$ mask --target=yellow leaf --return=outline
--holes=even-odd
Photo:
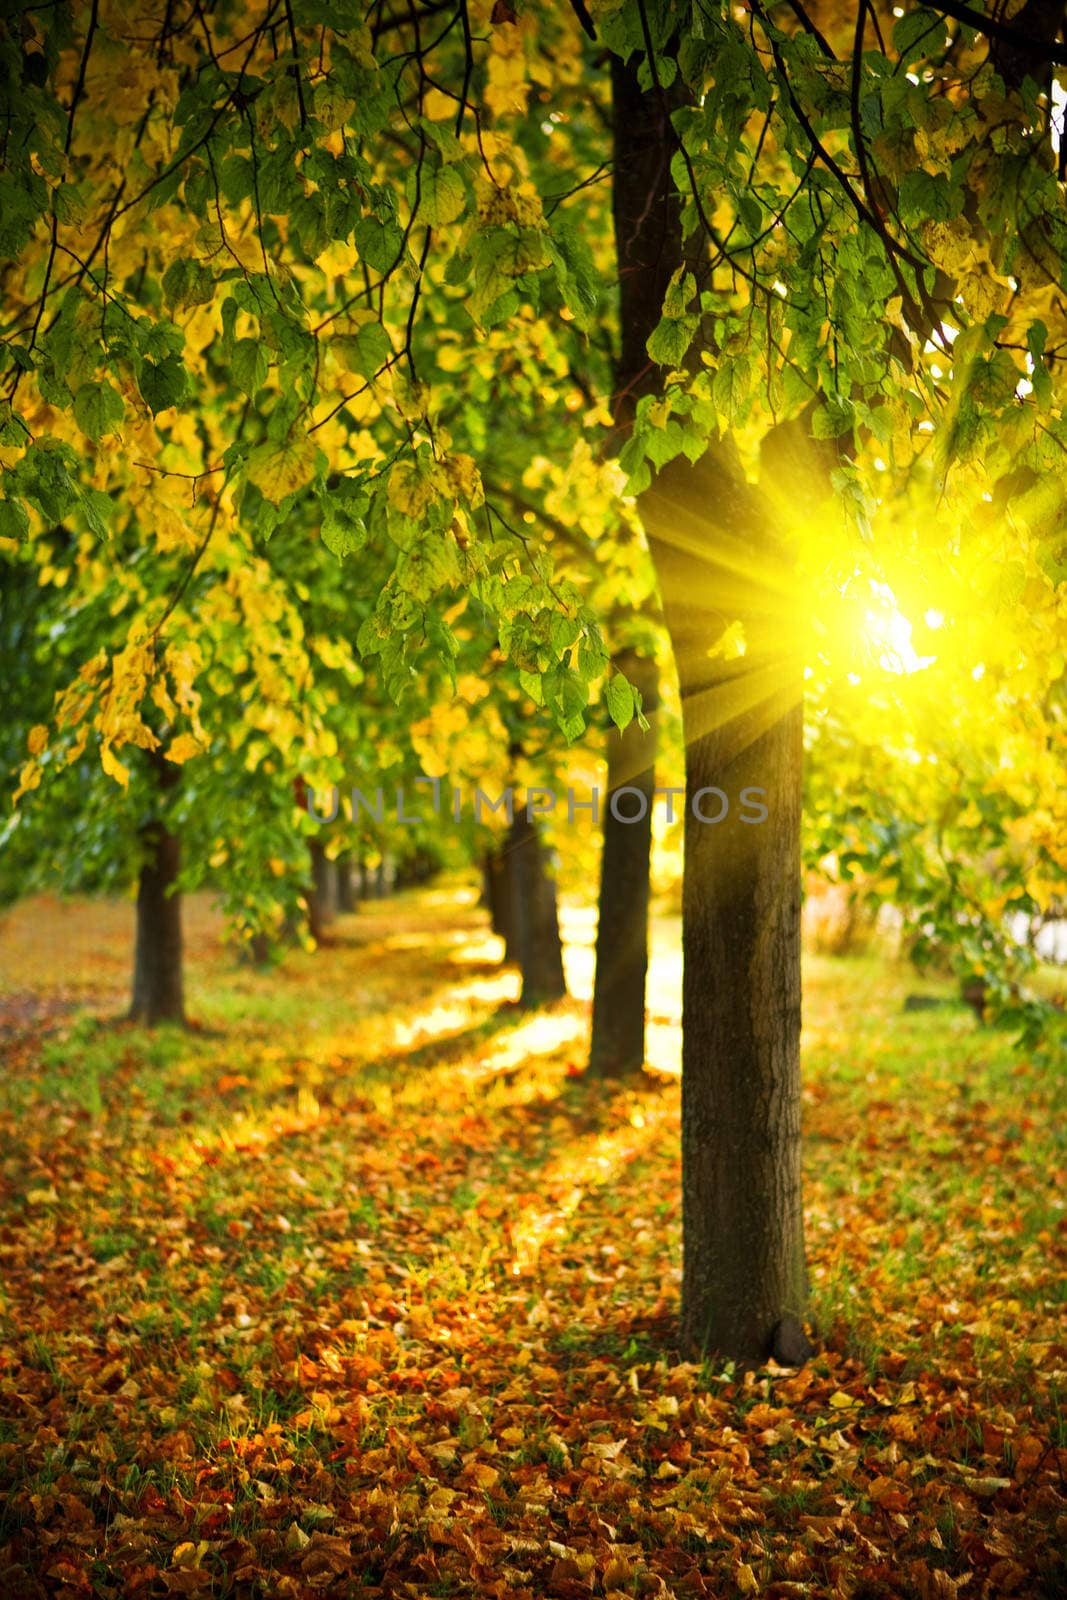
[[[469,1475],[479,1488],[486,1490],[495,1487],[499,1480],[499,1474],[495,1468],[483,1463],[474,1463],[469,1470]]]
[[[72,744],[68,749],[64,761],[64,766],[69,766],[79,759],[83,753],[88,739],[89,727],[83,724],[76,734]]]
[[[173,740],[166,752],[166,758],[171,762],[179,765],[197,755],[203,753],[204,746],[192,734],[184,733]]]
[[[172,721],[177,718],[177,710],[161,679],[157,678],[152,684],[150,692],[152,701],[163,713],[166,718]]]
[[[46,726],[40,725],[35,725],[28,734],[27,743],[30,754],[34,756],[39,755],[48,743],[48,730]]]
[[[119,782],[124,789],[128,789],[129,775],[129,769],[114,756],[110,744],[104,743],[101,747],[101,762],[105,772]]]
[[[479,470],[473,458],[466,453],[456,453],[446,458],[442,464],[445,478],[451,491],[456,498],[476,507],[484,501],[484,493]]]
[[[420,471],[415,464],[401,461],[395,465],[389,478],[388,497],[391,503],[404,514],[414,519],[418,519],[428,506],[438,498],[438,492],[428,473]]]
[[[855,1398],[842,1391],[836,1391],[831,1397],[829,1402],[830,1406],[836,1409],[847,1409],[858,1405],[860,1402]]]
[[[21,768],[18,786],[14,793],[12,803],[16,804],[23,794],[37,788],[40,783],[41,772],[38,764],[34,759],[25,763]]]
[[[248,478],[266,498],[276,504],[308,482],[314,474],[317,455],[317,446],[312,438],[305,436],[292,438],[280,447],[269,444],[262,445],[252,452],[247,469]]]
[[[739,1592],[743,1595],[751,1595],[757,1593],[759,1588],[758,1581],[750,1565],[742,1561],[735,1570],[735,1579]]]

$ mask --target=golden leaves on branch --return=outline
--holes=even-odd
[[[309,482],[316,471],[318,447],[307,434],[294,434],[281,445],[269,442],[257,447],[250,456],[247,471],[248,480],[255,485],[266,498],[276,505]]]

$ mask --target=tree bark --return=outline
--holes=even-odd
[[[335,863],[336,887],[336,908],[341,914],[351,913],[356,910],[356,899],[353,887],[352,872],[352,858],[350,852],[343,852],[337,859]]]
[[[510,870],[510,856],[505,848],[497,848],[487,854],[483,862],[485,896],[493,932],[503,939],[504,947],[503,965],[518,965],[519,959]]]
[[[322,941],[333,910],[331,892],[332,867],[326,856],[325,847],[319,839],[315,838],[309,842],[312,880],[307,894],[308,928],[313,939],[318,943]]]
[[[613,726],[607,738],[608,794],[604,815],[589,1072],[598,1077],[618,1078],[641,1071],[645,1057],[645,1004],[648,957],[648,918],[658,680],[655,662],[628,649],[617,654],[614,664],[640,691],[650,728],[642,731],[635,718],[622,733]]]
[[[138,887],[134,971],[130,1019],[151,1027],[163,1022],[184,1023],[183,950],[180,894],[174,889],[180,868],[180,841],[159,818],[154,818],[140,829],[144,855]],[[180,779],[180,769],[153,752],[149,757],[155,771],[161,795],[173,788]]]
[[[687,1350],[743,1360],[803,1360],[809,1350],[802,1328],[805,1286],[800,1170],[800,847],[802,672],[789,615],[794,596],[766,502],[745,478],[729,440],[713,443],[695,467],[682,456],[666,466],[638,500],[659,582],[681,688],[686,754],[682,1106],[683,1226],[682,1338]],[[677,146],[669,115],[681,102],[680,78],[668,93],[641,90],[635,59],[614,62],[614,209],[621,292],[622,346],[615,411],[621,427],[630,425],[639,395],[655,391],[660,379],[644,348],[661,315],[665,285],[686,259],[670,162]],[[743,654],[718,659],[711,653],[732,622],[741,623]],[[743,788],[762,789],[767,820],[744,822]]]
[[[515,937],[522,979],[520,1006],[528,1010],[564,997],[566,993],[558,919],[555,882],[548,870],[545,848],[536,828],[521,807],[516,809],[508,837],[508,863]]]

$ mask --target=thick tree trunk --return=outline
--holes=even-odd
[[[558,919],[555,881],[549,873],[545,849],[537,830],[523,807],[516,810],[508,838],[508,874],[511,883],[512,913],[522,981],[520,1004],[526,1010],[563,997],[566,993]]]
[[[802,1360],[808,1349],[800,1324],[806,1298],[800,1160],[800,979],[802,711],[802,660],[790,614],[792,592],[783,556],[766,523],[766,506],[722,453],[710,453],[694,466],[681,459],[668,465],[641,499],[640,508],[655,555],[679,673],[686,753],[682,1106],[683,1244],[682,1337],[687,1348],[747,1359]],[[744,654],[726,659],[708,655],[730,621],[742,626]]]
[[[180,868],[180,841],[161,821],[156,819],[142,827],[141,836],[146,855],[140,873],[137,902],[135,956],[130,1019],[151,1027],[162,1022],[184,1023],[183,954],[180,894],[174,889]],[[181,769],[152,754],[151,758],[162,793],[176,785]]]
[[[809,1351],[802,1327],[805,1285],[800,1175],[800,823],[803,672],[790,615],[795,598],[767,502],[745,479],[729,439],[715,443],[694,467],[682,456],[665,467],[638,501],[656,568],[681,688],[687,757],[687,802],[683,904],[683,1243],[682,1336],[687,1349],[744,1360],[802,1361]],[[646,341],[660,320],[666,284],[686,260],[671,161],[677,146],[669,116],[685,99],[679,77],[667,93],[641,90],[637,58],[614,62],[614,213],[621,293],[621,348],[615,409],[621,429],[629,428],[639,396],[658,390],[662,375],[647,357]],[[732,623],[741,624],[740,653],[710,655]],[[763,789],[766,821],[742,801],[745,788]],[[800,483],[782,486],[795,496],[805,493]]]
[[[739,753],[732,753],[718,730],[692,740],[687,750],[687,795],[690,805],[701,789],[713,786],[734,799],[749,784],[766,790],[767,821],[757,825],[728,817],[718,826],[687,817],[685,839],[682,1114],[684,1259],[681,1332],[687,1348],[763,1360],[804,1313],[805,1287],[800,1149],[800,945],[799,776],[802,748],[802,713],[799,695],[792,709]],[[705,815],[719,808],[705,797]]]
[[[616,1078],[641,1071],[645,1057],[645,1001],[648,958],[648,920],[658,678],[655,661],[629,650],[618,653],[614,664],[640,691],[649,728],[642,731],[635,718],[622,733],[613,727],[607,739],[608,797],[603,816],[603,835],[589,1069],[593,1075]]]

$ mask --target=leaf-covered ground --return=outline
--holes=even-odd
[[[0,1592],[5,1596],[491,1596],[498,1600],[621,1596],[1048,1597],[1067,1593],[1064,1429],[1056,1392],[1065,1367],[1062,1072],[1020,1056],[963,1010],[901,1014],[912,974],[871,960],[809,960],[805,1004],[807,1225],[819,1354],[805,1369],[737,1373],[683,1362],[671,1344],[679,1281],[678,1078],[658,1073],[640,1091],[606,1092],[582,1078],[588,1008],[580,1000],[523,1020],[471,892],[445,888],[368,905],[336,924],[332,946],[264,974],[234,964],[210,907],[194,901],[187,916],[192,1033],[149,1033],[112,1022],[126,995],[131,907],[33,900],[0,924],[0,1201]],[[677,924],[658,923],[651,1056],[664,1067],[677,1060]],[[575,915],[571,979],[588,987],[590,919]]]

